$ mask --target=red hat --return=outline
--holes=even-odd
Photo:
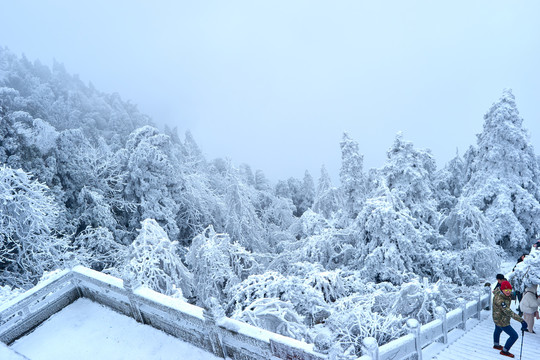
[[[503,281],[500,286],[501,290],[510,289],[512,289],[512,285],[508,282],[510,281]]]

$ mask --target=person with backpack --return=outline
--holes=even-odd
[[[530,333],[535,333],[533,329],[534,325],[535,315],[538,319],[538,308],[540,305],[540,300],[537,294],[537,285],[533,285],[526,288],[521,302],[520,303],[521,309],[523,312],[523,319],[527,322],[528,328]]]
[[[501,283],[500,289],[494,291],[492,311],[492,317],[495,324],[495,329],[493,335],[494,349],[501,350],[499,354],[513,358],[515,356],[510,353],[510,349],[518,338],[518,335],[514,329],[510,325],[510,319],[512,318],[522,324],[521,330],[523,331],[527,330],[527,322],[517,314],[510,309],[512,289],[512,285],[506,280]],[[500,336],[503,331],[510,336],[503,347],[499,344]]]

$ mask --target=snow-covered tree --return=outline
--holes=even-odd
[[[130,229],[135,228],[139,222],[147,218],[155,219],[165,230],[170,238],[177,239],[179,235],[177,219],[180,209],[180,189],[178,179],[180,175],[172,153],[170,138],[152,127],[146,126],[135,130],[129,137],[125,150],[126,166],[125,171],[128,175],[124,192],[127,200],[137,204],[137,210],[133,213],[129,214],[128,225]]]
[[[413,219],[413,223],[422,238],[436,248],[444,248],[447,244],[443,240],[438,231],[440,216],[437,210],[437,205],[433,185],[433,180],[436,169],[436,163],[429,150],[414,149],[412,142],[402,140],[402,134],[398,133],[392,146],[387,153],[387,160],[381,172],[387,186],[395,198],[399,199],[409,211]]]
[[[343,139],[340,144],[341,148],[341,155],[342,163],[340,173],[341,187],[347,212],[347,216],[352,219],[356,218],[361,209],[366,196],[365,177],[363,173],[363,157],[359,152],[358,143],[349,137],[347,133],[343,133]]]
[[[55,156],[57,172],[54,179],[61,185],[62,191],[58,194],[67,210],[67,218],[76,235],[88,227],[106,227],[120,240],[124,238],[127,229],[123,222],[124,216],[135,208],[134,204],[121,198],[126,174],[122,172],[122,160],[117,153],[113,152],[102,138],[90,143],[81,130],[64,130],[59,135],[55,152]]]
[[[35,283],[45,271],[61,267],[64,259],[64,255],[68,248],[68,243],[66,238],[56,233],[57,225],[58,210],[46,186],[32,179],[30,175],[21,170],[14,170],[5,166],[0,166],[0,285],[10,284],[19,287],[28,287]]]
[[[98,271],[106,270],[115,273],[126,259],[127,253],[127,249],[125,245],[120,244],[114,240],[113,235],[109,229],[102,227],[95,228],[89,227],[76,236],[74,243],[77,253],[78,260],[84,265]]]
[[[357,257],[352,265],[356,268],[362,270],[365,278],[375,282],[388,281],[398,285],[409,278],[409,273],[423,273],[430,269],[423,269],[420,265],[424,260],[431,247],[416,226],[417,221],[396,192],[389,189],[383,180],[375,197],[367,199],[364,207],[355,221],[355,225]]]
[[[321,176],[320,176],[317,189],[313,206],[314,211],[321,214],[328,219],[332,218],[333,215],[338,213],[341,208],[342,210],[343,200],[338,188],[333,187],[331,179],[324,165],[321,168]]]
[[[258,199],[257,194],[254,189],[243,182],[237,176],[236,169],[230,167],[227,172],[225,180],[226,186],[224,197],[225,209],[226,213],[224,221],[224,231],[235,241],[245,248],[251,251],[268,251],[268,245],[265,241],[262,233],[263,225],[256,212],[255,205]]]
[[[488,111],[484,116],[484,122],[483,131],[477,137],[477,146],[471,153],[467,171],[468,175],[468,181],[463,190],[463,196],[468,198],[471,203],[483,212],[491,226],[496,243],[510,249],[518,249],[523,247],[540,232],[540,216],[539,169],[535,154],[526,131],[522,126],[523,119],[519,115],[514,96],[510,90],[505,90],[500,98]]]
[[[141,224],[141,228],[137,237],[129,247],[129,260],[125,268],[124,276],[163,294],[173,296],[181,296],[188,298],[193,297],[193,276],[184,265],[178,255],[178,243],[175,241],[170,241],[166,233],[154,219],[145,219]]]
[[[258,271],[258,265],[251,253],[237,243],[233,243],[227,234],[220,234],[215,232],[214,228],[210,225],[200,234],[195,237],[192,242],[186,257],[186,261],[194,276],[194,292],[197,298],[197,303],[202,306],[208,306],[206,301],[211,298],[215,298],[222,304],[226,296],[225,294],[228,289],[241,281],[249,275]]]
[[[456,155],[450,162],[446,164],[444,168],[436,172],[434,178],[434,188],[435,194],[438,204],[438,210],[443,217],[447,215],[457,202],[461,194],[466,179],[465,174],[466,169],[464,160],[456,152]]]
[[[279,182],[276,192],[277,196],[283,196],[290,197],[296,209],[293,214],[297,217],[300,217],[305,211],[313,205],[315,193],[313,179],[307,170],[302,181],[292,177],[287,180],[286,191],[280,192]]]
[[[517,264],[513,271],[508,277],[508,279],[513,285],[516,290],[523,292],[525,288],[534,285],[540,285],[540,250],[532,248],[530,254],[525,257],[523,261]]]
[[[480,209],[471,203],[470,199],[466,197],[461,197],[444,220],[444,224],[446,231],[446,238],[453,245],[459,249],[464,249],[476,242],[489,246],[495,246],[492,225],[488,220]]]

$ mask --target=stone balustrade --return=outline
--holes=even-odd
[[[5,304],[0,305],[0,341],[5,344],[9,344],[29,332],[52,315],[81,297],[87,298],[133,318],[140,322],[151,326],[223,358],[239,360],[299,359],[316,360],[328,359],[327,355],[315,350],[313,345],[264,330],[236,320],[225,317],[217,318],[204,309],[158,293],[143,287],[134,290],[128,282],[78,265],[71,270],[62,271],[35,287]]]

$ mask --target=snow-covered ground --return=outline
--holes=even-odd
[[[122,315],[106,307],[83,298],[76,301],[50,318],[28,335],[16,341],[11,345],[12,349],[32,360],[47,360],[70,359],[85,360],[106,359],[110,360],[157,359],[165,360],[169,359],[196,360],[204,359],[213,360],[220,359],[211,354],[154,328],[137,323],[134,319]]]

